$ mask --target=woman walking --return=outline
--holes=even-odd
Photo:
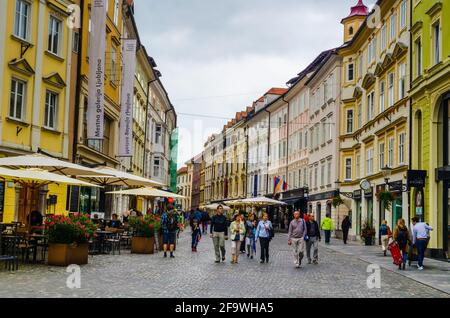
[[[250,257],[252,260],[254,252],[256,252],[255,237],[256,223],[254,214],[250,214],[249,218],[246,222],[245,225],[246,231],[245,240],[247,251],[247,257]]]
[[[391,231],[388,225],[386,220],[383,220],[379,230],[379,232],[381,239],[382,248],[384,255],[385,257],[386,255],[389,242],[389,238],[392,236]]]
[[[342,223],[343,238],[344,244],[347,244],[349,230],[351,226],[351,224],[349,216],[347,214],[344,219]]]
[[[233,217],[233,221],[230,226],[231,240],[231,250],[232,258],[231,263],[233,264],[237,264],[240,251],[240,247],[242,242],[244,241],[245,235],[245,225],[242,221],[241,216],[238,214]]]
[[[261,256],[260,263],[269,262],[269,246],[271,238],[271,232],[273,231],[273,227],[272,223],[268,219],[268,215],[267,213],[263,213],[263,218],[258,224],[256,229],[255,240],[256,242],[259,238],[261,249]]]
[[[400,270],[402,269],[405,270],[406,264],[408,257],[409,246],[411,245],[410,233],[407,227],[406,227],[404,219],[399,219],[397,223],[397,225],[394,231],[393,239],[396,241],[400,249],[401,250],[403,263],[398,265]]]

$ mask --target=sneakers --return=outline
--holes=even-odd
[[[215,263],[220,263],[220,260],[216,260]]]
[[[260,263],[263,264],[264,262],[264,260],[260,260]]]
[[[425,269],[423,268],[425,267],[422,266],[418,267],[419,268],[417,269],[421,271]]]
[[[296,265],[296,266],[294,267],[298,269],[302,267],[300,265]]]
[[[308,260],[308,264],[311,264],[313,262],[310,260]]]
[[[313,263],[314,265],[318,265],[318,261],[316,260],[314,260]]]
[[[222,257],[222,262],[226,261],[225,260],[225,257]]]

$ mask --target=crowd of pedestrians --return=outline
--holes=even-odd
[[[214,247],[216,263],[224,262],[226,258],[226,250],[225,243],[230,237],[231,243],[231,264],[238,264],[239,254],[247,254],[247,258],[252,259],[256,256],[257,244],[259,240],[259,259],[261,264],[270,262],[270,243],[274,236],[274,228],[267,213],[263,213],[259,218],[251,211],[246,218],[243,213],[234,215],[230,221],[224,213],[223,206],[219,205],[215,214],[211,218],[206,211],[193,210],[183,216],[185,220],[189,219],[192,236],[192,252],[197,252],[197,247],[202,236],[209,231]],[[287,244],[292,248],[295,268],[301,268],[304,260],[309,264],[319,265],[319,244],[322,240],[322,232],[325,237],[325,245],[331,244],[331,235],[334,230],[334,223],[329,213],[319,224],[315,219],[314,214],[295,211],[292,220],[288,225],[288,233]],[[430,237],[430,233],[433,229],[425,223],[413,217],[411,230],[409,230],[404,219],[399,219],[393,232],[388,225],[388,221],[383,220],[379,229],[379,234],[383,255],[387,256],[389,250],[394,258],[394,248],[398,248],[398,252],[402,259],[395,263],[401,270],[405,270],[406,264],[416,254],[418,270],[423,270],[425,253]],[[165,257],[168,248],[173,258],[172,242],[174,238],[170,230],[169,222],[167,226],[162,225]],[[347,244],[349,231],[352,225],[351,219],[347,215],[341,223],[343,243]],[[169,211],[166,217],[162,216],[164,220],[171,220]]]

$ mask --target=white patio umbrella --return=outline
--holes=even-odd
[[[224,208],[223,209],[227,211],[227,210],[231,210],[231,208],[223,204],[220,204],[214,203],[216,204],[210,204],[203,207],[203,208],[211,210],[217,210],[217,207],[220,205]]]
[[[229,205],[236,206],[238,205],[251,206],[268,206],[287,205],[284,202],[264,197],[257,197],[255,198],[251,198],[239,200],[229,201],[227,201],[228,206]]]
[[[158,182],[122,171],[113,168],[107,167],[99,167],[95,169],[101,174],[99,175],[83,175],[77,176],[89,182],[104,186],[142,186],[153,186],[160,187],[165,186]]]
[[[84,181],[53,173],[44,170],[33,168],[35,169],[22,169],[14,170],[0,167],[0,178],[6,180],[11,180],[17,183],[20,183],[35,188],[54,183],[59,184],[65,184],[82,186],[95,187],[99,187]]]
[[[36,189],[46,185],[53,184],[64,184],[81,186],[94,187],[98,186],[76,179],[70,178],[66,176],[53,173],[44,170],[33,168],[35,169],[22,169],[14,170],[0,167],[0,179],[6,180],[10,180],[23,185],[25,190],[25,197],[27,197],[28,188],[32,189]],[[24,200],[24,206],[25,212],[27,208],[27,204],[28,200]]]
[[[8,157],[0,158],[0,166],[14,169],[25,168],[37,168],[45,170],[54,173],[68,176],[87,175],[104,175],[106,174],[96,169],[86,167],[76,164],[57,159],[47,156],[40,154],[31,154],[33,155],[28,155],[13,157]]]
[[[131,195],[135,196],[154,197],[160,197],[178,199],[183,199],[187,197],[183,196],[173,193],[154,188],[148,187],[145,188],[129,189],[125,190],[117,191],[106,192],[106,194],[114,194]]]

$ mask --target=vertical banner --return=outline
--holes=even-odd
[[[104,88],[105,66],[106,36],[106,0],[92,0],[91,13],[91,24],[89,55],[89,76],[87,122],[87,138],[99,140],[103,139],[104,120]]]
[[[121,102],[120,130],[119,143],[119,151],[118,155],[121,157],[132,157],[132,141],[133,109],[134,85],[134,79],[136,63],[136,53],[137,41],[134,39],[125,39],[123,43],[123,58],[124,64],[123,66]]]

